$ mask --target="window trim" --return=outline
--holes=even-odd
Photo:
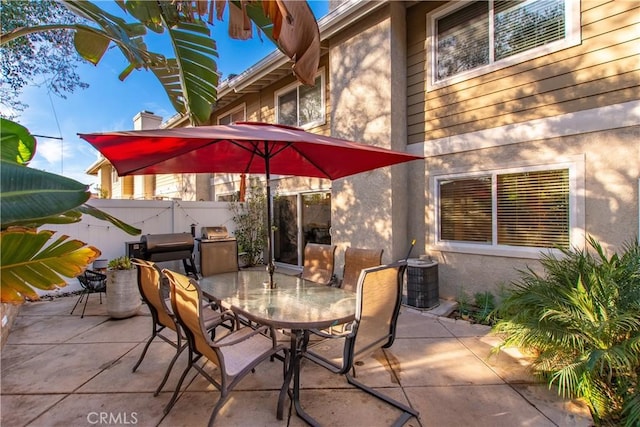
[[[247,114],[246,113],[246,103],[243,103],[229,110],[222,114],[218,115],[217,119],[216,120],[216,124],[220,125],[220,122],[222,118],[229,116],[231,116],[236,113],[240,111],[243,111],[243,115],[244,117],[243,121],[246,121]]]
[[[495,194],[492,194],[492,233],[494,237],[492,243],[445,241],[440,240],[440,201],[439,184],[440,180],[469,178],[492,175],[492,185],[495,189],[494,176],[502,174],[564,169],[568,169],[569,175],[569,244],[571,248],[583,248],[585,244],[585,222],[584,213],[585,183],[584,156],[572,156],[571,158],[563,159],[556,163],[540,164],[526,164],[509,167],[469,172],[464,171],[431,176],[429,180],[430,193],[434,195],[432,211],[434,227],[429,249],[437,251],[508,257],[538,259],[542,253],[549,253],[559,257],[563,254],[559,249],[547,248],[501,245],[496,243],[496,230]]]
[[[436,49],[437,39],[435,21],[465,6],[468,2],[453,2],[437,9],[427,14],[426,23],[426,33],[427,37],[425,44],[430,64],[426,66],[427,80],[427,92],[461,82],[517,64],[535,59],[569,47],[581,44],[580,9],[580,0],[564,0],[566,25],[564,38],[508,57],[455,75],[436,82]],[[494,0],[490,0],[490,10],[493,11]]]
[[[321,118],[315,121],[306,124],[298,127],[306,130],[326,124],[326,83],[324,67],[320,67],[314,77],[314,82],[317,77],[321,78],[320,86],[321,96],[321,109],[322,111]],[[298,89],[302,84],[297,81],[275,91],[274,96],[275,122],[278,125],[280,112],[279,103],[279,96]]]

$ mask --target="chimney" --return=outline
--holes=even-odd
[[[162,117],[158,116],[151,112],[147,111],[142,111],[135,116],[133,120],[134,126],[134,130],[144,130],[155,129],[159,128],[162,122]]]

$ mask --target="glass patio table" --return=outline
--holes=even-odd
[[[275,289],[268,289],[268,272],[261,270],[245,270],[236,272],[218,274],[200,279],[199,283],[204,295],[216,301],[224,308],[228,308],[252,321],[257,323],[291,331],[291,357],[278,400],[277,419],[283,419],[284,397],[288,392],[298,415],[310,425],[318,425],[314,419],[304,412],[299,402],[300,382],[300,362],[304,344],[304,332],[310,329],[322,329],[351,321],[355,318],[356,294],[350,291],[318,284],[298,277],[274,272]],[[293,390],[288,387],[293,379]]]

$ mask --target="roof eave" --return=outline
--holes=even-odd
[[[286,73],[290,73],[290,60],[284,53],[276,49],[254,65],[233,78],[223,81],[218,88],[218,101],[214,109],[219,109],[229,104],[234,99],[224,102],[226,97],[236,98],[232,95],[254,92],[272,83],[272,79],[267,78],[272,74],[279,70]],[[321,42],[327,40],[346,28],[354,22],[386,5],[388,1],[372,1],[350,0],[341,4],[324,17],[319,20],[320,38]],[[265,84],[258,84],[262,79]]]
[[[106,164],[110,164],[107,160],[106,158],[101,155],[99,155],[98,159],[88,167],[85,171],[86,174],[95,176],[96,175],[97,175],[99,170],[101,166]]]

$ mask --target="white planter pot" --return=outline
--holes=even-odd
[[[118,319],[126,318],[136,315],[141,305],[141,298],[137,284],[137,271],[134,269],[130,270],[107,270],[107,288],[106,292],[107,298],[107,312],[110,317]]]
[[[102,271],[107,269],[108,265],[108,260],[104,259],[95,259],[93,263],[93,270],[98,271]]]

